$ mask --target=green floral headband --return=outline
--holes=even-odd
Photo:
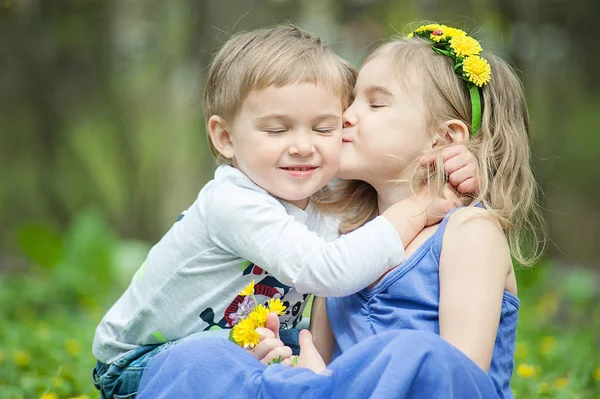
[[[474,137],[477,134],[481,125],[481,103],[480,88],[489,82],[491,77],[491,69],[489,64],[485,59],[481,57],[482,48],[479,42],[471,37],[467,36],[467,33],[462,30],[438,24],[428,24],[420,27],[408,35],[409,38],[416,36],[427,40],[433,43],[432,49],[437,53],[451,58],[455,61],[454,71],[458,74],[465,80],[470,93],[472,108],[472,133]]]

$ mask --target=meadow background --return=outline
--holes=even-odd
[[[580,0],[301,0],[0,0],[0,398],[98,398],[89,378],[94,361],[90,348],[94,330],[105,311],[118,297],[152,245],[192,201],[214,170],[204,133],[201,98],[206,65],[212,55],[231,33],[290,20],[327,39],[334,49],[357,66],[377,43],[416,20],[434,20],[471,30],[484,45],[501,53],[521,72],[530,105],[534,161],[552,241],[545,258],[532,269],[518,271],[521,308],[513,388],[517,398],[600,398],[600,250],[600,183],[598,162],[600,149],[600,48],[595,30],[600,2]]]

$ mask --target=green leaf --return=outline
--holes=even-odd
[[[266,364],[268,365],[277,364],[282,362],[282,360],[283,360],[281,355],[276,358],[272,359],[271,361]]]

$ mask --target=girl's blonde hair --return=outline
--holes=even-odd
[[[298,83],[312,83],[328,87],[340,97],[344,108],[348,107],[357,74],[355,68],[333,52],[320,38],[293,25],[290,24],[255,30],[235,35],[228,40],[214,57],[209,67],[204,94],[204,111],[206,122],[213,115],[218,115],[227,120],[233,119],[239,111],[247,95],[253,90],[260,90],[272,86],[281,87]],[[209,137],[210,148],[219,163],[231,163],[219,154]]]
[[[530,265],[540,257],[545,247],[545,224],[536,200],[537,186],[530,163],[529,134],[529,118],[522,85],[515,73],[507,63],[495,56],[484,52],[482,56],[489,62],[492,72],[491,81],[482,88],[482,122],[478,134],[469,138],[465,145],[478,158],[480,187],[478,196],[472,199],[471,204],[482,203],[505,230],[514,259],[524,265]],[[402,86],[406,87],[416,80],[422,84],[427,128],[433,134],[439,134],[444,122],[454,119],[463,121],[468,127],[471,123],[471,103],[466,83],[453,72],[454,62],[450,57],[436,54],[428,41],[416,38],[399,38],[379,47],[366,59],[365,64],[376,57],[387,56]],[[330,187],[319,199],[321,209],[345,215],[340,228],[342,234],[353,230],[378,215],[377,194],[372,186],[362,181],[342,181]],[[440,159],[428,173],[416,172],[411,183],[413,188],[427,185],[436,192],[441,193],[446,180]],[[446,135],[442,134],[439,139],[444,140]]]

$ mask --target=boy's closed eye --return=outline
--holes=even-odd
[[[323,134],[330,134],[334,133],[337,128],[335,127],[317,127],[313,128],[314,131]]]
[[[265,132],[269,134],[280,134],[285,132],[289,129],[286,127],[267,127],[262,129]]]

